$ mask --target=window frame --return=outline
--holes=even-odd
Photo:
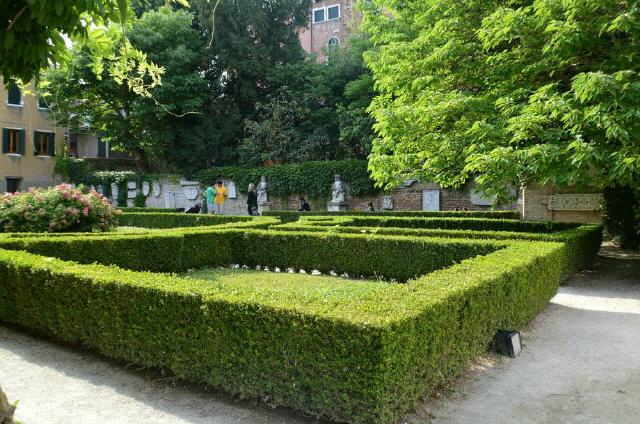
[[[331,36],[327,42],[327,48],[330,48],[339,47],[341,43],[340,39],[336,36]],[[331,44],[332,40],[336,40],[336,44],[333,45]]]
[[[20,135],[23,130],[22,128],[6,128],[8,137],[7,148],[7,152],[4,154],[11,155],[22,155],[20,152]],[[15,140],[12,141],[11,134],[17,134]],[[11,150],[12,142],[15,142],[15,150]]]
[[[325,7],[326,9],[325,16],[326,14],[326,21],[335,21],[340,20],[341,16],[341,9],[340,4],[335,4],[333,5],[329,5]],[[329,13],[329,9],[334,9],[332,8],[337,8],[338,12],[338,16],[335,18],[330,18]]]
[[[24,96],[21,89],[16,84],[12,82],[7,91],[7,96],[5,102],[6,105],[12,107],[24,107]],[[11,91],[14,87],[18,90],[19,94],[19,103],[14,103],[10,102],[10,99]]]
[[[312,23],[315,24],[319,23],[323,23],[327,21],[327,14],[326,7],[322,6],[324,7],[314,8],[312,10]],[[318,11],[322,11],[323,13],[323,20],[316,20],[316,12]]]
[[[6,191],[12,193],[19,192],[21,187],[22,178],[20,177],[5,177]],[[9,189],[10,181],[18,186],[16,191],[10,191]]]
[[[34,155],[40,157],[51,157],[50,151],[53,150],[55,151],[55,132],[52,131],[36,130],[34,132],[34,139],[36,136],[38,137],[37,144],[35,139],[33,140],[34,148]],[[52,141],[51,138],[54,138],[53,142],[54,144],[53,148],[49,145]],[[45,149],[43,151],[43,140]],[[38,147],[36,150],[36,146]]]
[[[48,103],[44,102],[44,106],[41,106],[41,100],[44,101],[44,97],[40,96],[38,96],[36,100],[36,105],[38,110],[47,110],[49,109],[47,104]]]

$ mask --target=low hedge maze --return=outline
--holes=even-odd
[[[50,236],[0,234],[0,319],[65,341],[86,346],[112,358],[164,370],[182,379],[209,384],[241,397],[269,397],[272,402],[337,421],[359,423],[394,423],[419,400],[466,370],[470,359],[486,350],[497,328],[521,328],[549,302],[562,279],[591,260],[602,240],[599,226],[513,224],[502,220],[488,220],[484,225],[459,219],[404,226],[374,226],[369,217],[349,217],[309,217],[310,221],[279,225],[272,217],[210,226],[149,230],[144,233]],[[192,268],[223,266],[232,264],[344,272],[358,279],[265,272],[241,273],[206,281],[174,274]],[[155,218],[148,220],[162,228]],[[428,222],[419,216],[416,222]]]

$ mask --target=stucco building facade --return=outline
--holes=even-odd
[[[0,126],[2,130],[2,149],[0,153],[0,192],[13,191],[23,191],[33,186],[48,186],[55,184],[54,169],[56,157],[63,153],[65,138],[65,129],[55,126],[45,103],[38,98],[36,89],[32,85],[26,90],[21,90],[12,83],[8,88],[0,79]]]

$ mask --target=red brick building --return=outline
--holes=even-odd
[[[308,52],[316,54],[318,61],[323,61],[327,58],[325,53],[327,48],[333,45],[340,45],[346,42],[350,33],[361,23],[361,14],[357,11],[355,7],[357,0],[314,0],[311,10],[309,11],[310,17],[308,27],[300,32],[299,36],[302,47]]]

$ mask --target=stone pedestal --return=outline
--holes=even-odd
[[[271,211],[271,206],[272,206],[271,202],[259,202],[258,205],[258,211],[260,215],[262,215],[264,211],[265,212]]]
[[[330,212],[343,212],[348,210],[348,204],[345,202],[329,202],[328,205],[327,210]]]

